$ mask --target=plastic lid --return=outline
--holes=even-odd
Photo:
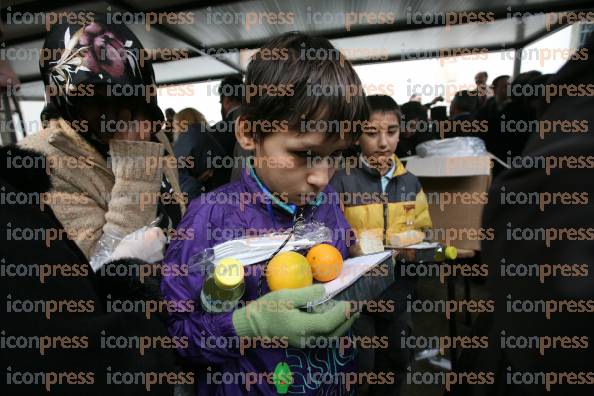
[[[235,287],[244,281],[244,269],[242,264],[239,260],[232,258],[225,258],[215,264],[214,279],[215,283],[221,288],[230,289]]]
[[[447,259],[452,260],[456,259],[457,255],[457,249],[453,246],[447,246],[444,251],[444,254]]]

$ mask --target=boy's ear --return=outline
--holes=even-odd
[[[251,131],[249,127],[249,123],[242,117],[238,117],[235,122],[235,134],[237,141],[241,147],[245,150],[251,151],[254,150],[256,145],[253,131]]]

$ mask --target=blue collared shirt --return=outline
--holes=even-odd
[[[387,186],[389,182],[392,178],[396,168],[396,164],[394,162],[393,164],[389,171],[384,175],[383,175],[381,179],[382,191],[383,192],[385,193]]]
[[[392,161],[393,163],[391,167],[385,175],[381,176],[381,180],[382,192],[384,192],[385,193],[387,186],[390,180],[391,180],[396,169],[396,165],[395,161]],[[365,165],[371,168],[371,167],[368,162],[367,162],[363,156],[361,156],[361,159]]]

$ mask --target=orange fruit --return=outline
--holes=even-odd
[[[341,253],[334,246],[327,244],[319,244],[310,249],[306,257],[310,265],[314,279],[321,282],[328,282],[338,277],[342,270],[343,264],[343,259]]]
[[[313,283],[312,272],[309,264],[306,258],[302,254],[290,251],[288,252],[281,252],[269,261],[266,271],[266,279],[270,290],[274,291],[284,289],[295,289],[309,286]]]

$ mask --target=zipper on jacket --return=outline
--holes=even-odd
[[[384,240],[387,245],[389,242],[387,239],[387,225],[388,217],[387,213],[388,209],[388,204],[384,202],[383,206],[384,222],[384,231],[383,229],[384,235]]]
[[[387,234],[388,212],[388,206],[387,191],[391,181],[391,179],[386,186],[386,192],[383,191],[382,184],[382,177],[380,173],[380,178],[379,182],[380,186],[380,191],[382,191],[385,195],[386,193],[386,200],[384,200],[383,205],[383,236],[384,244],[388,244],[389,242],[387,239]]]

